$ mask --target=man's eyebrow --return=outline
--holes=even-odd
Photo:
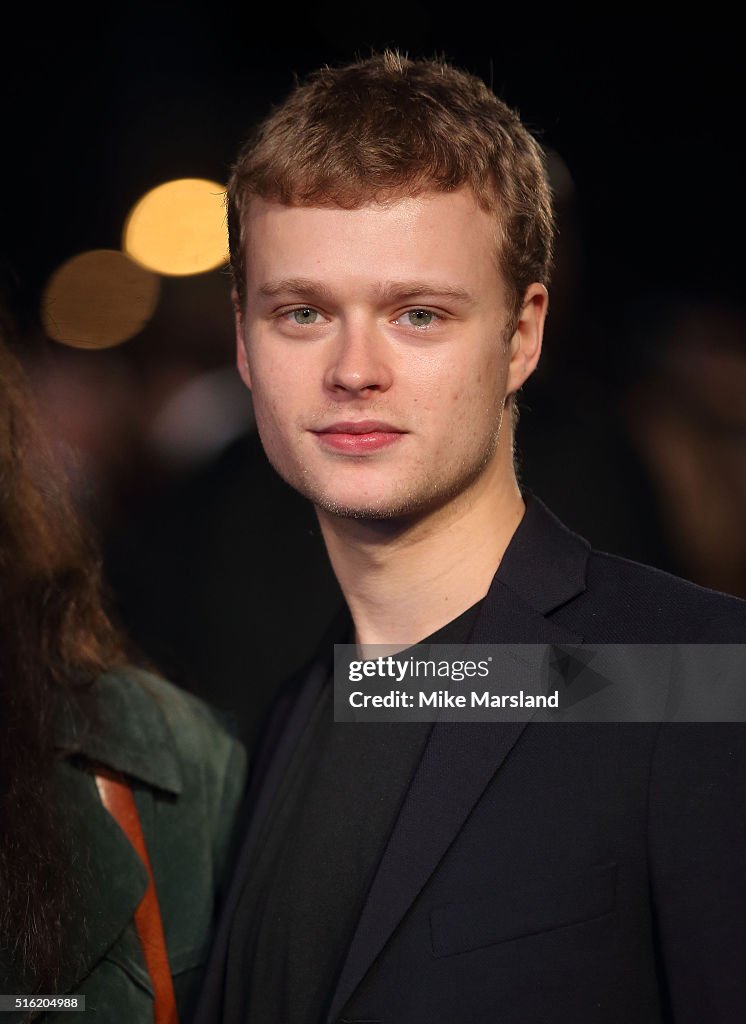
[[[267,281],[260,285],[258,289],[259,294],[268,297],[274,297],[281,294],[311,295],[326,298],[330,297],[331,292],[323,283],[306,278],[289,278],[277,281]]]
[[[381,298],[390,301],[399,301],[412,300],[425,295],[434,296],[453,300],[467,304],[473,304],[474,298],[468,291],[455,285],[431,281],[418,280],[414,281],[401,281],[385,283],[380,287],[379,292]]]
[[[421,281],[399,281],[383,283],[375,289],[379,301],[399,301],[414,300],[425,295],[448,299],[469,305],[474,303],[474,297],[465,289],[449,284],[431,281]],[[260,285],[258,289],[260,296],[275,297],[281,294],[294,295],[307,298],[315,297],[324,300],[332,299],[332,290],[324,283],[307,278],[289,278],[277,281],[267,281]]]

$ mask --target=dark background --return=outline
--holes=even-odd
[[[21,34],[6,33],[3,74],[7,111],[4,197],[12,220],[7,238],[11,261],[22,282],[24,313],[33,309],[33,292],[63,257],[87,247],[118,246],[124,216],[146,188],[172,177],[193,175],[224,181],[238,144],[253,121],[289,91],[295,72],[302,74],[322,63],[344,62],[374,46],[397,45],[412,56],[439,53],[485,78],[564,159],[576,184],[579,217],[588,258],[588,286],[583,299],[601,320],[598,335],[632,295],[674,289],[740,296],[744,218],[742,43],[734,24],[710,6],[670,18],[585,15],[499,10],[487,22],[461,5],[446,16],[405,4],[395,17],[375,5],[344,9],[322,2],[297,15],[257,18],[248,5],[241,11],[178,10],[99,14],[100,28],[92,32],[90,19],[75,33],[64,23],[57,32],[44,19]]]
[[[115,606],[143,652],[174,678],[237,713],[247,736],[278,680],[304,660],[339,599],[310,511],[272,475],[250,430],[204,460],[174,464],[150,445],[148,425],[179,383],[230,365],[232,341],[227,277],[221,272],[164,282],[160,309],[142,335],[111,352],[60,354],[39,328],[38,303],[48,275],[66,258],[88,248],[119,248],[124,217],[144,191],[173,177],[205,177],[225,183],[235,151],[253,123],[289,91],[295,78],[324,63],[342,63],[389,45],[415,56],[440,55],[486,79],[551,150],[561,234],[543,366],[524,394],[519,439],[522,479],[597,546],[671,570],[706,585],[746,595],[746,552],[720,551],[746,502],[739,474],[746,480],[746,411],[737,381],[746,385],[743,322],[744,189],[742,40],[731,19],[711,6],[670,18],[493,8],[488,16],[459,5],[442,14],[422,6],[342,8],[323,2],[303,10],[101,9],[85,15],[28,11],[15,33],[6,32],[2,73],[4,102],[3,261],[7,304],[42,403],[54,404],[61,434],[76,417],[59,379],[78,375],[111,412],[69,431],[83,469],[79,497],[102,539]],[[699,464],[715,467],[722,519],[709,514],[705,530],[679,513],[705,486],[664,472],[669,436],[681,437],[674,462],[696,448]],[[651,410],[668,394],[676,394],[664,432]],[[682,431],[666,434],[678,416]]]

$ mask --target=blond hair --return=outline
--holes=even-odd
[[[287,99],[264,120],[240,152],[228,184],[227,199],[231,270],[242,307],[245,289],[244,221],[248,204],[255,196],[289,205],[356,208],[370,201],[386,202],[432,190],[446,192],[467,184],[481,207],[496,216],[497,262],[508,288],[512,318],[519,314],[525,292],[531,282],[549,283],[554,229],[551,199],[542,150],[515,113],[477,77],[438,60],[410,60],[391,50],[340,68],[324,67],[296,86]]]

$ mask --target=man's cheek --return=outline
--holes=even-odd
[[[282,395],[273,394],[272,396],[263,396],[261,401],[255,408],[255,414],[257,425],[265,447],[280,455],[296,447],[301,439],[300,432],[293,427],[295,420],[288,403],[284,401]]]

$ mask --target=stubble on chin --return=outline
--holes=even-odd
[[[296,473],[283,471],[279,466],[275,467],[286,482],[311,502],[317,510],[333,518],[373,522],[420,519],[438,511],[466,492],[484,472],[494,456],[499,442],[499,425],[483,451],[448,475],[441,473],[410,480],[398,489],[398,493],[385,495],[375,502],[362,498],[355,502],[337,499],[313,479],[313,473],[307,465],[300,465]]]

